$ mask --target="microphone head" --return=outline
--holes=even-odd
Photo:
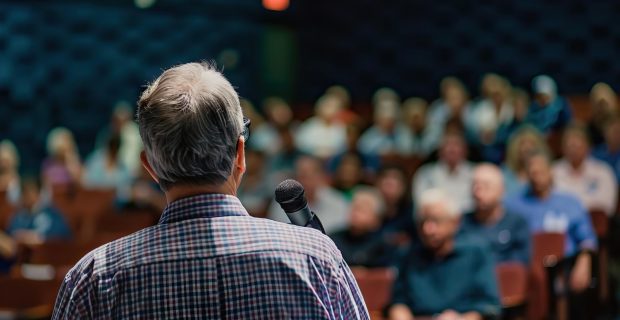
[[[297,181],[292,179],[287,179],[278,185],[275,191],[275,199],[280,205],[283,210],[287,213],[291,213],[296,212],[302,209],[308,205],[306,200],[303,186]]]

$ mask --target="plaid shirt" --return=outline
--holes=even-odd
[[[318,231],[249,216],[236,197],[219,194],[209,194],[190,197],[173,202],[164,211],[158,225],[148,228],[95,249],[80,260],[65,278],[56,301],[52,319],[182,319],[190,318],[213,319],[370,319],[358,287],[349,269],[332,241]]]

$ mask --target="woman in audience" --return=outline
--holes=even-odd
[[[590,100],[592,117],[588,125],[588,131],[592,144],[596,146],[604,142],[604,127],[607,120],[612,117],[619,115],[620,111],[618,108],[618,99],[613,89],[606,83],[599,82],[593,86],[590,92]]]
[[[104,147],[94,151],[86,160],[83,181],[83,185],[88,188],[112,189],[116,189],[117,193],[117,199],[120,203],[124,203],[128,201],[130,197],[130,191],[132,180],[132,176],[129,170],[121,160],[119,156],[121,141],[120,136],[115,135],[110,137]]]
[[[18,203],[20,196],[20,180],[18,171],[19,165],[19,156],[15,145],[9,140],[4,140],[0,141],[0,192],[5,192],[6,196],[6,199],[9,203],[14,205]]]
[[[249,100],[243,99],[240,102],[244,116],[248,118],[251,121],[252,137],[248,142],[248,147],[254,150],[258,150],[266,154],[271,155],[277,153],[281,147],[281,145],[276,128],[267,122],[263,116],[257,111],[252,103]]]
[[[549,155],[549,150],[543,137],[537,129],[531,126],[523,126],[517,130],[509,140],[507,147],[505,164],[502,169],[504,177],[505,189],[505,195],[508,197],[522,190],[527,182],[527,177],[525,169],[525,161],[531,153],[542,152]]]
[[[347,201],[351,201],[353,196],[353,192],[356,187],[363,184],[367,181],[365,174],[363,162],[364,160],[359,153],[353,152],[349,152],[342,155],[333,175],[332,182],[333,187],[341,192]]]
[[[550,77],[546,75],[539,75],[532,80],[532,86],[534,97],[533,101],[528,112],[527,122],[533,125],[544,134],[556,132],[562,129],[570,123],[572,119],[572,113],[571,108],[567,100],[563,97],[558,95],[556,82]]]
[[[363,133],[358,142],[358,150],[365,154],[384,155],[403,154],[407,154],[411,152],[411,136],[407,128],[400,123],[400,111],[399,102],[389,99],[384,99],[378,101],[374,106],[374,124]]]
[[[376,187],[382,195],[385,206],[382,225],[382,230],[392,242],[406,242],[411,238],[415,238],[416,232],[413,216],[413,203],[411,199],[411,193],[408,189],[407,177],[403,169],[397,166],[384,166],[379,172],[375,184]]]
[[[57,127],[48,133],[47,142],[48,158],[43,162],[41,171],[43,182],[46,187],[57,187],[55,186],[70,187],[74,186],[79,183],[82,171],[82,165],[75,141],[72,133],[67,128],[61,127]]]

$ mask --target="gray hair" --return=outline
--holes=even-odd
[[[434,188],[423,191],[417,205],[416,211],[419,212],[425,207],[431,205],[442,205],[448,215],[452,218],[457,218],[461,216],[461,212],[458,207],[454,200],[450,197],[441,189]]]
[[[147,159],[158,178],[161,188],[165,190],[174,184],[197,185],[203,184],[214,185],[224,183],[232,173],[238,140],[243,130],[243,117],[237,93],[225,77],[209,63],[188,63],[165,70],[143,93],[138,102],[137,120]]]

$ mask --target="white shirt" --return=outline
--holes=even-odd
[[[326,186],[319,189],[317,193],[317,199],[312,203],[308,203],[309,208],[318,216],[327,234],[329,234],[344,228],[348,226],[348,221],[349,205],[343,196],[336,190]],[[288,223],[290,223],[290,221],[280,206],[276,201],[272,201],[268,211],[268,218],[277,221]]]
[[[415,201],[419,203],[422,193],[426,190],[436,188],[442,189],[448,195],[454,197],[454,201],[463,214],[473,209],[473,204],[471,192],[473,176],[473,167],[469,162],[465,161],[458,165],[453,172],[449,172],[447,164],[441,162],[430,163],[420,167],[415,175],[413,183],[413,196]]]
[[[609,217],[615,212],[617,202],[618,188],[613,171],[607,164],[599,160],[589,157],[584,162],[579,170],[574,170],[565,159],[559,160],[553,167],[554,182],[557,189],[574,195],[580,199],[584,206],[588,209],[603,209]]]
[[[299,150],[320,157],[331,157],[345,149],[346,143],[346,130],[344,125],[340,123],[333,123],[329,125],[317,117],[313,117],[302,123],[295,137],[295,142]]]

